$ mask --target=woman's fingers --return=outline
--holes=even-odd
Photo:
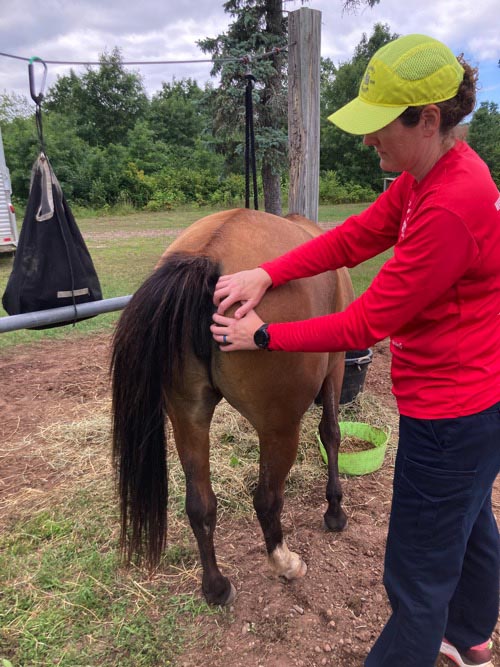
[[[254,333],[263,322],[254,311],[250,311],[246,316],[238,320],[234,318],[214,313],[213,318],[213,322],[210,328],[213,338],[220,346],[221,351],[250,350],[255,350],[257,347],[254,341]]]
[[[219,305],[221,301],[231,293],[231,284],[230,282],[231,276],[221,276],[218,281],[214,293],[214,305]]]
[[[259,303],[264,293],[271,284],[271,279],[267,272],[260,268],[255,269],[246,270],[231,274],[221,276],[218,281],[215,288],[213,302],[217,306],[219,314],[223,314],[228,308],[241,301],[241,305],[237,310],[235,314],[237,319],[241,318]]]
[[[234,318],[225,316],[220,314],[216,312],[216,313],[213,314],[212,319],[216,326],[221,327],[227,328],[228,327],[235,321]],[[215,325],[212,325],[211,327],[211,328]]]

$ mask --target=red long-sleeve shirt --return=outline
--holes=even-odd
[[[270,349],[290,351],[334,351],[362,349],[391,336],[393,390],[401,414],[418,418],[439,418],[463,416],[480,411],[500,400],[500,194],[484,162],[464,142],[457,142],[419,183],[404,171],[367,210],[276,260],[262,265],[272,278],[273,288],[290,280],[345,266],[352,267],[394,246],[394,256],[385,263],[369,288],[343,312],[298,322],[269,324]]]

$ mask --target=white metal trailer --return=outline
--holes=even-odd
[[[18,238],[18,233],[14,208],[11,201],[11,197],[12,191],[11,187],[10,174],[6,164],[2,138],[0,129],[0,252],[12,252],[17,248]]]

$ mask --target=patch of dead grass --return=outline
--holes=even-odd
[[[106,401],[100,411],[82,421],[56,422],[42,428],[12,449],[3,448],[0,458],[14,454],[19,462],[20,475],[37,465],[50,472],[50,484],[41,486],[21,486],[19,492],[0,499],[0,520],[9,516],[37,512],[55,504],[64,503],[76,489],[92,488],[112,499],[114,492],[114,473],[111,463],[111,437],[110,404]],[[242,515],[253,511],[252,494],[258,479],[258,438],[250,423],[223,400],[215,412],[211,430],[211,464],[213,489],[217,497],[220,516],[228,511]],[[287,495],[297,495],[305,492],[326,475],[326,469],[319,453],[316,434],[321,414],[321,406],[312,406],[303,417],[298,455],[287,481]],[[362,421],[392,431],[387,456],[393,459],[397,437],[397,416],[370,394],[362,393],[354,402],[341,408],[339,418],[345,421]],[[167,430],[169,472],[170,526],[183,515],[185,487],[184,476],[176,453],[170,426]]]

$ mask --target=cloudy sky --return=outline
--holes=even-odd
[[[219,0],[143,0],[132,2],[124,0],[0,0],[0,52],[27,58],[38,56],[46,60],[95,62],[103,52],[119,47],[125,61],[175,61],[173,65],[148,65],[129,67],[140,72],[150,95],[161,87],[161,82],[190,76],[202,85],[209,80],[210,63],[179,64],[184,60],[202,60],[208,57],[196,46],[197,40],[215,36],[225,31],[231,20]],[[370,35],[375,22],[388,23],[391,32],[402,34],[417,32],[427,34],[443,41],[457,54],[462,53],[469,62],[479,68],[479,101],[493,101],[500,105],[500,25],[497,0],[422,0],[411,4],[402,0],[382,0],[374,9],[366,8],[354,14],[342,13],[342,0],[312,0],[306,6],[322,11],[322,56],[331,58],[336,65],[351,59],[355,48],[364,33]],[[0,56],[0,92],[15,92],[29,98],[27,62]],[[48,65],[47,88],[56,82],[57,76],[67,74],[70,67]],[[286,0],[284,6],[289,12],[300,8],[301,0]],[[41,81],[41,66],[36,69]],[[78,72],[85,68],[73,67]]]

